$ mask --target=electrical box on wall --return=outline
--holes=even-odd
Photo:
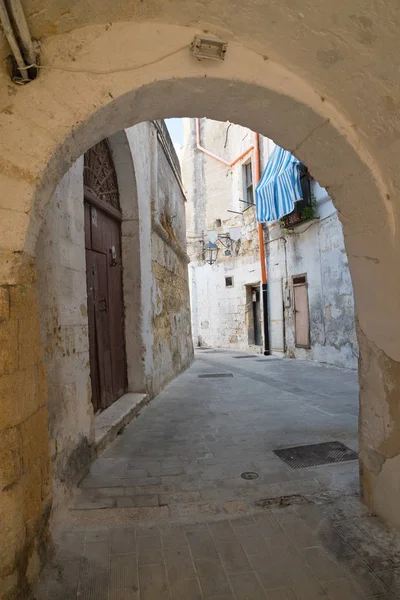
[[[223,61],[227,50],[227,43],[221,40],[210,38],[204,38],[196,35],[191,45],[191,51],[198,60],[216,60]]]

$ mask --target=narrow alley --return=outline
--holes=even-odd
[[[167,386],[91,466],[69,509],[55,515],[53,525],[56,553],[51,565],[42,574],[35,596],[38,600],[84,599],[109,600],[314,600],[322,598],[329,600],[394,599],[400,596],[400,536],[369,513],[359,499],[358,460],[293,469],[274,453],[275,449],[338,441],[357,451],[358,390],[357,375],[352,371],[309,362],[210,349],[197,350],[194,365]]]

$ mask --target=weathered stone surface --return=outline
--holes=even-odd
[[[14,319],[21,319],[37,315],[38,306],[37,295],[37,291],[34,285],[30,284],[22,284],[20,285],[14,285],[9,287],[10,303],[10,317]]]
[[[10,301],[9,288],[7,287],[0,287],[0,321],[4,321],[9,319],[10,315]]]
[[[18,481],[22,474],[22,453],[20,433],[17,427],[4,431],[0,437],[0,491],[10,486]]]
[[[46,378],[43,365],[34,365],[24,370],[9,374],[0,377],[0,430],[17,425],[29,417],[41,407],[45,405],[47,399]]]
[[[2,538],[0,546],[0,574],[1,578],[10,576],[14,571],[16,566],[15,560],[18,553],[22,551],[26,540],[26,532],[24,518],[24,482],[21,480],[8,489],[1,492],[0,513],[0,526],[2,534]]]
[[[24,369],[40,362],[42,353],[40,342],[40,330],[38,313],[34,315],[23,319],[18,320],[18,336],[19,358],[19,369]]]
[[[18,344],[18,322],[13,320],[9,320],[0,322],[0,375],[12,373],[18,371],[18,357],[19,353]]]

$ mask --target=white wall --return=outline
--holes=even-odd
[[[191,264],[189,270],[192,307],[192,317],[193,341],[195,346],[200,345],[218,347],[235,348],[245,350],[250,348],[248,339],[247,312],[252,308],[246,305],[246,285],[259,284],[260,280],[260,264],[255,258],[247,258],[234,261],[202,265]],[[225,276],[233,277],[233,287],[225,288]]]
[[[57,481],[71,482],[86,466],[90,458],[90,446],[93,435],[92,423],[93,411],[91,402],[86,287],[86,273],[84,227],[83,182],[83,157],[81,157],[61,180],[47,209],[37,246],[37,267],[38,277],[37,286],[40,305],[42,345],[45,350],[44,361],[46,365],[48,388],[49,434],[53,466],[53,478]],[[55,494],[56,502],[59,495]]]
[[[128,383],[128,391],[141,391],[153,396],[171,379],[190,364],[193,354],[191,336],[185,229],[185,197],[152,123],[144,123],[111,136],[109,142],[117,174],[122,214],[123,277]],[[38,292],[41,311],[41,333],[48,379],[49,434],[52,452],[55,502],[84,474],[92,456],[93,428],[93,412],[91,400],[88,334],[84,221],[83,157],[81,157],[60,182],[47,208],[37,246]],[[173,145],[169,139],[164,143]]]
[[[285,348],[288,356],[319,361],[344,367],[356,369],[358,360],[358,347],[355,333],[353,292],[341,225],[336,210],[326,191],[315,182],[312,182],[312,192],[317,201],[316,212],[317,219],[306,222],[290,230],[281,229],[280,223],[271,224],[268,228],[268,238],[266,248],[270,286],[274,288],[274,293],[269,295],[269,308],[272,321],[270,327],[275,336],[283,325],[277,321],[276,316],[279,311],[282,315],[282,301],[284,305]],[[295,321],[292,279],[294,275],[307,275],[310,325],[310,349],[297,348],[295,344]],[[279,300],[279,289],[283,290]]]
[[[252,318],[252,307],[246,296],[246,285],[259,285],[261,276],[257,227],[254,207],[249,207],[242,201],[246,199],[243,165],[252,159],[254,169],[254,151],[250,152],[231,168],[199,151],[196,146],[196,128],[195,119],[184,119],[184,145],[182,155],[182,172],[188,200],[187,221],[188,251],[191,257],[190,278],[193,341],[195,346],[200,344],[249,350],[249,328]],[[234,124],[201,119],[201,145],[230,163],[254,144],[255,138],[253,131]],[[220,249],[217,262],[211,266],[205,263],[202,251],[203,243],[208,241],[207,231],[214,230],[224,236],[237,226],[241,228],[240,242],[232,246],[232,257],[226,257],[224,243],[219,243]],[[235,285],[231,288],[225,287],[225,276],[233,277]],[[269,148],[266,144],[263,154],[268,157]],[[221,228],[216,226],[216,219],[222,220]],[[231,210],[244,215],[227,212]],[[251,347],[260,352],[260,347]]]
[[[287,231],[278,223],[269,225],[265,230],[268,274],[268,298],[270,345],[273,353],[299,358],[315,360],[357,369],[358,349],[355,332],[353,295],[341,225],[332,202],[327,193],[316,181],[311,181],[312,193],[316,202],[316,220],[306,222]],[[235,216],[227,210],[242,211],[246,205],[240,202],[244,197],[243,165],[251,155],[230,169],[196,149],[195,119],[186,119],[182,165],[183,178],[188,192],[188,246],[192,261],[190,268],[193,340],[195,345],[202,344],[245,349],[248,342],[249,316],[246,304],[246,284],[260,282],[259,251],[254,209],[250,208],[241,216]],[[230,162],[254,142],[254,133],[241,126],[201,119],[201,145]],[[226,258],[221,251],[214,266],[205,265],[201,251],[202,240],[207,241],[206,231],[216,229],[215,221],[218,217],[223,221],[218,233],[226,233],[234,224],[242,227],[242,246],[239,252],[231,258]],[[292,276],[307,274],[310,318],[310,349],[296,348],[295,341]],[[273,141],[260,136],[261,172],[276,145]],[[234,288],[225,288],[225,275],[234,276]]]

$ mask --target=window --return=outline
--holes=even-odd
[[[222,223],[221,219],[216,219],[215,222],[215,227],[219,228],[220,226],[221,228]]]
[[[232,276],[230,276],[225,277],[225,287],[233,287],[233,278]]]
[[[244,172],[245,194],[245,200],[248,205],[254,205],[253,177],[252,170],[252,163],[251,161],[243,165]]]

